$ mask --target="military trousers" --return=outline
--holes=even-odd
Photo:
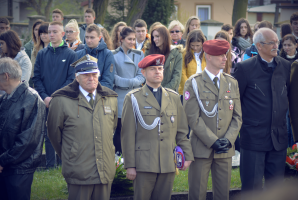
[[[136,178],[133,182],[134,190],[134,200],[170,200],[171,198],[171,194],[175,177],[175,172],[169,173],[161,173],[141,172],[137,172]]]
[[[188,200],[206,200],[207,187],[209,174],[211,169],[213,196],[213,200],[229,200],[229,192],[231,177],[232,162],[232,158],[218,158],[214,159],[213,152],[212,152],[209,158],[195,158],[195,161],[190,164],[188,175],[189,191]]]
[[[110,199],[111,187],[112,183],[108,184],[100,184],[82,185],[68,184],[68,191],[69,193],[68,200],[108,200]]]

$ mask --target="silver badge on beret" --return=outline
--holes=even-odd
[[[173,114],[170,119],[172,123],[174,123],[174,119],[175,121]]]

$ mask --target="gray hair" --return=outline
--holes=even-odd
[[[8,73],[10,78],[13,79],[17,79],[21,80],[22,72],[21,68],[17,61],[14,60],[8,57],[5,57],[0,59],[0,74]]]
[[[171,31],[171,29],[172,29],[176,26],[180,27],[180,28],[183,34],[185,29],[184,26],[177,20],[173,20],[169,25],[168,30]]]
[[[257,43],[261,43],[266,41],[265,37],[264,36],[264,32],[270,31],[268,32],[273,32],[276,36],[277,37],[276,33],[271,29],[266,27],[262,27],[264,28],[261,28],[257,31],[255,33],[253,37],[253,41],[257,49]]]

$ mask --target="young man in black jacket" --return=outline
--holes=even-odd
[[[49,24],[48,33],[51,41],[49,45],[45,48],[38,52],[36,60],[34,67],[34,73],[33,80],[35,89],[43,100],[47,108],[52,97],[51,96],[55,91],[73,82],[74,78],[74,69],[70,65],[77,60],[77,56],[75,52],[69,48],[65,41],[62,39],[65,33],[61,22],[52,22]],[[55,165],[55,152],[50,141],[45,133],[46,162],[46,168],[53,168]]]
[[[2,58],[0,61],[0,89],[6,92],[0,99],[0,199],[3,200],[11,199],[16,200],[30,200],[31,186],[33,179],[33,175],[41,160],[42,149],[44,136],[45,122],[45,116],[46,108],[44,103],[36,91],[29,87],[28,82],[21,82],[21,68],[18,63],[10,58]]]
[[[283,177],[288,142],[287,138],[286,115],[288,108],[288,93],[290,77],[290,63],[277,55],[279,41],[275,32],[268,28],[261,28],[255,34],[253,40],[258,50],[259,54],[243,62],[237,63],[237,69],[233,76],[238,80],[242,109],[242,115],[243,123],[240,132],[241,149],[240,164],[240,172],[243,191],[261,189],[263,177],[264,176],[267,184],[269,180],[275,180]]]

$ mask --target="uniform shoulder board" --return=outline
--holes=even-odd
[[[221,73],[226,76],[227,76],[236,80],[234,77],[229,74],[228,74],[224,72]]]
[[[164,88],[164,89],[177,95],[180,95],[175,91],[173,90],[168,88]]]
[[[141,90],[143,88],[141,87],[139,88],[135,88],[137,89],[132,90],[129,92],[128,93],[128,94],[132,94],[137,92]]]
[[[194,74],[188,78],[190,79],[194,78],[198,76],[201,76],[201,73],[198,73]]]
[[[136,54],[141,55],[141,52],[143,51],[135,49],[131,49],[132,52]]]

